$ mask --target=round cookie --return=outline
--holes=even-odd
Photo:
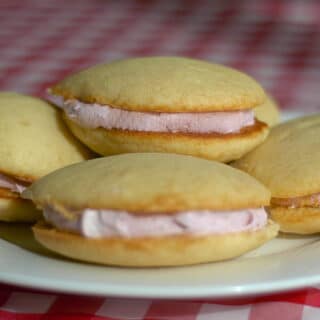
[[[278,106],[275,100],[269,96],[268,95],[266,102],[262,104],[254,109],[255,115],[257,119],[267,124],[268,124],[268,126],[272,127],[276,125],[280,122],[280,114]]]
[[[51,88],[49,99],[65,111],[66,123],[78,138],[98,154],[107,155],[134,152],[166,152],[192,155],[223,162],[227,162],[238,158],[261,143],[268,135],[268,126],[254,118],[253,109],[265,102],[266,97],[260,85],[250,77],[236,70],[220,65],[192,59],[177,57],[149,57],[123,60],[95,66],[70,76]],[[213,117],[211,124],[207,117]]]
[[[270,194],[266,188],[247,174],[226,165],[217,162],[181,155],[154,153],[140,153],[115,156],[87,161],[58,170],[39,180],[23,192],[23,197],[34,201],[37,206],[43,209],[46,222],[39,223],[33,228],[36,239],[46,247],[65,256],[90,262],[126,266],[166,266],[194,264],[233,258],[259,246],[277,235],[278,226],[269,220],[261,207],[269,204]],[[218,219],[213,223],[205,223],[204,219]]]
[[[160,238],[140,238],[128,239],[124,238],[114,239],[86,239],[74,234],[60,231],[49,225],[39,222],[33,229],[35,237],[43,246],[60,254],[74,259],[102,264],[131,267],[152,267],[192,265],[202,263],[219,261],[233,258],[258,247],[276,236],[278,231],[278,225],[271,221],[269,221],[267,226],[263,229],[254,232],[244,233],[234,233],[223,236],[215,235],[199,237],[171,236]]]
[[[270,209],[271,217],[278,221],[282,231],[303,234],[320,232],[320,121],[320,114],[295,119],[279,125],[273,128],[268,139],[260,146],[233,164],[236,167],[245,171],[259,180],[271,190],[272,196]]]
[[[40,212],[34,208],[31,202],[25,200],[19,199],[19,194],[23,188],[37,179],[50,172],[67,165],[91,158],[91,152],[79,142],[74,137],[69,131],[62,120],[59,112],[51,105],[40,99],[10,92],[1,92],[0,97],[0,201],[0,220],[13,221],[33,221],[40,216]]]
[[[24,222],[40,220],[41,216],[41,211],[37,210],[31,201],[26,200],[21,198],[17,195],[7,193],[4,189],[0,189],[0,220],[8,222],[15,221],[26,221]]]

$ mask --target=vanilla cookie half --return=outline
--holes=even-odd
[[[263,122],[267,124],[271,127],[275,126],[275,125],[279,124],[280,120],[280,113],[278,105],[274,98],[268,96],[266,101],[262,104],[254,109],[255,116],[258,120]]]

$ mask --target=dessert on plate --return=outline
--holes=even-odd
[[[246,74],[224,66],[203,61],[178,57],[148,57],[127,59],[98,65],[70,76],[48,89],[49,100],[64,110],[64,119],[74,135],[93,150],[102,155],[141,152],[159,152],[191,155],[224,162],[237,159],[261,143],[268,135],[268,126],[255,118],[253,109],[266,101],[265,93],[259,84]]]
[[[91,153],[86,147],[80,144],[68,130],[61,118],[60,113],[51,105],[40,99],[28,96],[10,92],[1,92],[0,97],[0,217],[0,221],[33,221],[39,218],[41,215],[40,211],[35,208],[32,202],[21,198],[20,193],[29,185],[34,181],[52,171],[61,167],[90,158]]]
[[[36,239],[47,248],[68,257],[95,263],[123,266],[141,267],[186,265],[223,260],[235,257],[260,246],[277,235],[278,225],[268,219],[263,206],[269,205],[270,193],[261,183],[245,173],[221,163],[189,156],[160,153],[132,153],[91,160],[60,169],[37,181],[23,192],[23,197],[31,200],[43,211],[44,221],[37,223],[33,230]]]
[[[300,118],[284,123],[272,128],[270,135],[266,141],[260,146],[233,164],[236,167],[245,171],[259,180],[271,191],[272,196],[269,210],[272,219],[280,225],[280,230],[284,232],[300,234],[310,234],[320,232],[320,114]]]

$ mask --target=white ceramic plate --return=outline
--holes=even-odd
[[[240,258],[230,261],[187,267],[143,269],[136,269],[109,267],[85,264],[29,251],[6,241],[0,239],[0,281],[7,283],[42,289],[91,295],[143,298],[227,298],[272,293],[313,286],[320,284],[320,237],[295,237],[291,236],[274,239],[258,249]],[[284,118],[288,119],[299,114],[286,114]],[[20,239],[20,243],[27,243],[26,239]]]
[[[224,262],[185,267],[144,269],[134,269],[98,266],[50,257],[31,252],[8,242],[0,240],[0,281],[7,283],[35,288],[65,292],[107,296],[153,298],[202,298],[206,297],[217,298],[236,297],[279,292],[320,284],[320,274],[319,270],[320,258],[320,237],[293,237],[275,239],[258,249],[238,259]]]

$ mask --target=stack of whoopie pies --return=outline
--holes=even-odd
[[[319,147],[319,117],[312,117],[278,126],[279,114],[276,103],[268,96],[257,82],[247,75],[227,67],[193,59],[174,57],[149,57],[129,59],[98,65],[70,76],[48,89],[48,99],[60,109],[62,117],[73,135],[93,151],[105,157],[81,162],[54,171],[37,180],[21,194],[24,199],[32,200],[43,213],[42,220],[33,227],[35,238],[46,247],[65,256],[90,262],[124,266],[167,266],[184,265],[223,260],[236,257],[257,247],[277,236],[279,228],[284,232],[311,233],[320,231],[320,219],[316,228],[312,222],[319,212],[320,177],[311,174],[320,162]],[[6,175],[5,179],[17,179],[18,175]],[[290,165],[294,159],[298,159],[296,166]],[[307,163],[311,169],[302,169]],[[308,141],[307,145],[302,144],[304,139]]]

